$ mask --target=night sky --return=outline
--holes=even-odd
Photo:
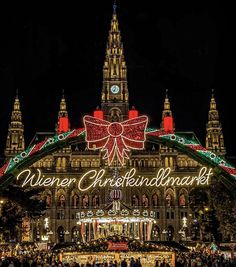
[[[160,126],[161,116],[166,87],[168,90],[177,131],[194,131],[204,146],[209,103],[211,94],[211,88],[215,88],[215,95],[225,138],[226,148],[229,156],[236,156],[236,143],[233,130],[235,122],[235,100],[231,91],[235,86],[235,49],[233,21],[234,16],[230,12],[230,7],[223,6],[216,2],[206,1],[201,2],[197,1],[155,1],[157,8],[153,6],[154,1],[126,1],[122,0],[118,3],[117,11],[128,71],[128,85],[130,96],[130,106],[134,105],[140,112],[150,117],[150,126]],[[40,7],[31,12],[20,13],[4,12],[6,16],[1,16],[0,37],[1,41],[0,58],[0,87],[1,91],[0,104],[0,155],[3,155],[8,125],[17,87],[19,91],[19,95],[25,128],[26,143],[29,144],[36,131],[54,131],[62,90],[64,89],[71,123],[72,127],[80,127],[82,123],[82,115],[91,113],[100,103],[100,96],[102,85],[102,70],[105,54],[105,50],[112,13],[113,0],[105,1],[77,1],[75,6],[57,3],[56,7]]]

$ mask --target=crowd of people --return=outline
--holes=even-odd
[[[77,261],[65,262],[58,255],[54,255],[54,254],[47,251],[36,251],[26,254],[22,253],[15,256],[8,256],[0,258],[0,266],[3,267],[41,267],[51,266],[64,267],[145,267],[142,263],[142,258],[135,258],[133,257],[121,260],[119,262],[115,260],[101,263],[88,261],[87,263],[81,263]],[[183,252],[176,253],[176,257],[175,266],[178,267],[236,267],[236,257],[232,258],[222,253],[217,252],[213,253],[202,251],[192,251],[181,253]],[[169,262],[164,258],[161,260],[157,260],[149,267],[175,267]]]
[[[134,260],[132,257],[130,261],[128,261],[125,259],[119,262],[115,261],[117,260],[107,262],[99,263],[93,262],[81,263],[81,264],[77,262],[66,263],[59,260],[52,260],[48,257],[45,255],[42,257],[31,258],[27,257],[9,257],[2,260],[0,260],[0,266],[9,267],[35,267],[39,266],[44,267],[50,266],[65,267],[142,267],[142,265],[140,261],[140,259]]]
[[[202,251],[190,251],[192,252],[184,253],[178,253],[176,257],[176,267],[236,267],[236,257],[233,258],[228,256],[223,253],[217,252],[213,253],[209,253]]]

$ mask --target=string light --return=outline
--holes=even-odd
[[[135,177],[136,173],[136,169],[132,168],[123,175],[120,175],[119,178],[114,177],[110,178],[105,178],[105,169],[95,170],[90,170],[84,174],[79,179],[66,177],[62,178],[53,176],[54,177],[49,177],[43,174],[40,169],[37,169],[36,175],[31,169],[26,169],[20,172],[17,176],[17,180],[23,180],[21,186],[24,187],[28,186],[33,187],[69,187],[76,182],[78,183],[78,189],[81,191],[86,191],[92,188],[101,188],[109,186],[114,188],[125,187],[141,187],[145,186],[150,187],[178,186],[197,186],[208,185],[210,178],[213,174],[212,169],[207,169],[206,167],[202,167],[196,175],[192,176],[188,175],[183,177],[173,176],[171,173],[171,168],[160,168],[157,172],[156,176],[152,177],[138,176]],[[84,182],[84,181],[86,181],[86,186]]]

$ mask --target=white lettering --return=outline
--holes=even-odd
[[[27,186],[34,187],[54,187],[52,186],[61,187],[68,187],[77,182],[79,191],[86,191],[92,188],[101,187],[141,187],[146,186],[150,187],[185,186],[199,186],[208,185],[210,178],[213,174],[212,169],[207,169],[206,167],[202,167],[199,172],[196,176],[186,176],[180,177],[171,175],[171,168],[163,168],[159,169],[155,177],[149,177],[139,176],[135,177],[136,169],[134,168],[128,171],[122,176],[118,178],[105,178],[105,169],[95,170],[91,170],[82,175],[79,179],[74,178],[62,177],[64,178],[56,177],[45,177],[39,168],[35,174],[29,169],[24,170],[17,175],[17,180],[22,179],[23,181],[21,186],[23,187]]]

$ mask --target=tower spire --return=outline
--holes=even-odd
[[[58,114],[58,123],[56,125],[56,132],[61,133],[61,132],[65,132],[69,131],[69,121],[67,109],[66,102],[64,94],[64,88],[62,91],[62,96],[60,104],[60,108]]]
[[[212,98],[214,98],[214,89],[213,88],[211,89],[212,93]]]
[[[60,109],[58,115],[58,117],[64,117],[68,116],[68,114],[66,104],[64,93],[64,88],[62,91],[62,96],[60,104]]]
[[[225,149],[224,143],[224,139],[221,125],[219,119],[219,115],[214,94],[214,89],[212,89],[212,93],[210,103],[210,109],[208,113],[208,122],[206,126],[206,132],[207,130],[206,139],[206,148],[209,150],[222,156],[224,156],[226,152]]]
[[[173,131],[174,129],[172,113],[170,105],[170,103],[168,95],[168,89],[166,89],[165,92],[166,93],[164,102],[162,116],[161,129],[167,131]]]
[[[169,133],[173,132],[174,130],[174,122],[171,109],[170,102],[168,94],[168,89],[166,89],[165,92],[165,97],[163,106],[162,117],[162,121],[160,127],[162,132],[163,131]],[[163,159],[165,168],[166,167],[173,167],[173,155],[170,154],[173,152],[173,149],[165,146],[161,144],[160,147],[160,151],[161,153],[165,153],[166,156]],[[169,156],[166,155],[169,153]]]
[[[114,0],[113,7],[113,15],[116,14],[116,9],[117,7],[116,0]]]
[[[166,89],[166,94],[164,104],[164,109],[162,113],[162,119],[167,116],[172,116],[172,112],[170,108],[170,103],[168,95],[168,89]]]
[[[105,59],[103,69],[103,80],[102,93],[101,97],[102,103],[101,108],[104,113],[105,119],[112,121],[117,120],[121,121],[128,118],[128,102],[129,98],[127,80],[127,69],[125,60],[124,55],[123,43],[121,41],[121,36],[117,16],[117,8],[116,1],[114,1],[113,6],[113,12],[106,49]]]
[[[24,126],[22,122],[22,114],[20,108],[20,103],[18,93],[18,89],[17,89],[14,103],[13,108],[11,115],[11,120],[8,129],[7,142],[6,140],[5,156],[8,158],[13,156],[18,153],[22,152],[25,148],[24,135]]]

